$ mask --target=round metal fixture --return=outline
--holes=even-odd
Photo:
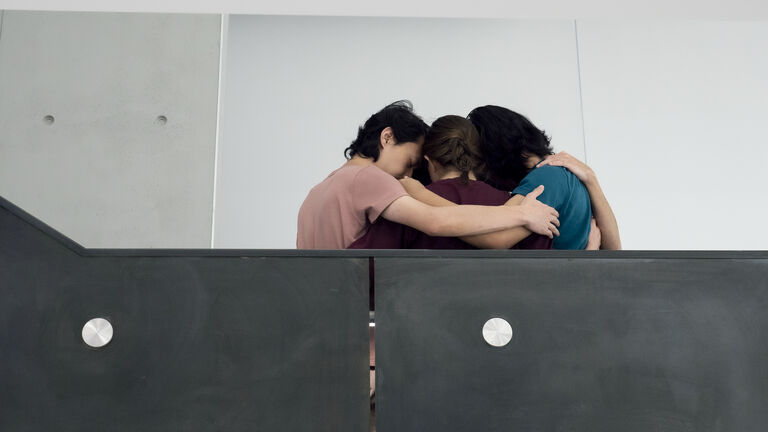
[[[99,348],[103,347],[109,343],[113,336],[113,328],[110,322],[102,318],[95,318],[88,321],[84,326],[82,330],[82,337],[85,343],[91,347],[95,348]]]
[[[507,345],[511,340],[513,336],[513,331],[509,323],[505,320],[501,318],[491,318],[484,324],[482,332],[483,333],[483,337],[488,344],[495,347],[501,347]]]

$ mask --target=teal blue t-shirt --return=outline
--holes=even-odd
[[[542,202],[556,209],[559,213],[559,219],[561,224],[559,228],[560,236],[554,238],[553,245],[554,249],[584,249],[587,244],[592,216],[590,199],[587,189],[577,177],[565,168],[545,165],[531,171],[512,192],[512,195],[526,195],[540,185],[544,185],[546,190],[537,198]]]

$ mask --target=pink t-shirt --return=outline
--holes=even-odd
[[[393,201],[407,194],[401,184],[392,176],[373,165],[345,165],[330,174],[326,179],[311,190],[300,209],[298,217],[297,249],[344,249],[366,233],[370,226]]]

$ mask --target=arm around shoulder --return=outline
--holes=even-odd
[[[566,152],[562,152],[555,155],[549,156],[538,165],[545,165],[560,166],[564,167],[573,173],[586,187],[590,197],[593,215],[601,232],[602,242],[601,249],[610,250],[618,250],[622,249],[617,221],[613,212],[605,196],[594,172],[591,168]]]
[[[543,191],[543,187],[539,187],[526,198],[521,206],[484,206],[468,205],[441,207],[435,207],[424,204],[409,196],[400,197],[390,204],[381,215],[389,220],[410,226],[432,236],[458,237],[493,232],[510,228],[524,226],[534,232],[551,237],[558,234],[557,228],[559,224],[557,211],[535,199]]]

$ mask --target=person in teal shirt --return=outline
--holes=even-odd
[[[556,209],[560,215],[559,237],[555,237],[553,245],[554,249],[584,249],[587,245],[593,213],[602,234],[602,249],[621,249],[617,223],[612,211],[591,169],[566,153],[554,154],[549,137],[525,117],[507,108],[491,105],[473,109],[467,118],[475,125],[480,137],[480,148],[484,163],[480,178],[498,189],[511,191],[513,198],[520,198],[538,186],[544,184],[544,192],[538,197],[542,202]]]
[[[586,249],[589,234],[592,215],[590,198],[586,188],[576,176],[563,167],[545,165],[534,169],[525,176],[517,187],[512,190],[511,195],[525,195],[540,185],[546,186],[544,192],[539,196],[539,200],[554,208],[559,212],[561,224],[559,228],[560,236],[554,238],[553,249]]]

